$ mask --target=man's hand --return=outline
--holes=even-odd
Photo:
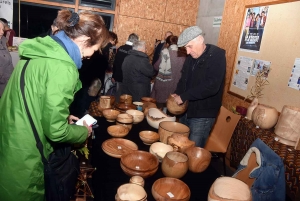
[[[171,94],[172,97],[174,97],[174,101],[179,105],[183,103],[182,99],[181,98],[181,97],[176,94]]]
[[[68,118],[68,122],[69,124],[73,124],[75,122],[73,121],[77,121],[80,119],[78,117],[71,115],[69,115]]]

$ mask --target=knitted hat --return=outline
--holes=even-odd
[[[191,26],[193,27],[189,27],[182,32],[179,37],[178,40],[177,44],[179,48],[180,47],[185,46],[186,44],[198,36],[202,34],[202,30],[197,26]]]

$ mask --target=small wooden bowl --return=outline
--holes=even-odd
[[[111,125],[113,126],[109,126],[107,129],[107,132],[113,137],[122,137],[126,136],[129,132],[129,129],[126,127],[122,125]]]
[[[132,176],[129,181],[131,183],[133,183],[141,186],[144,187],[144,179],[140,176]]]
[[[205,171],[209,165],[211,161],[211,153],[207,150],[203,148],[197,147],[189,147],[185,152],[189,159],[188,161],[189,169],[191,172],[198,173]]]
[[[119,111],[112,109],[104,109],[102,112],[103,116],[105,117],[108,122],[115,122],[115,121],[117,117],[120,113]]]
[[[148,97],[142,97],[141,100],[143,103],[148,102],[156,103],[156,100],[154,98]]]
[[[182,104],[178,105],[175,101],[173,96],[169,95],[169,96],[166,103],[167,108],[169,112],[175,115],[179,115],[184,113],[187,109],[188,105],[188,101],[186,101]]]
[[[159,134],[157,132],[151,131],[141,131],[139,134],[140,139],[142,140],[144,144],[149,145],[150,145],[159,140]]]
[[[146,192],[142,186],[136,184],[128,183],[120,186],[117,191],[117,196],[116,196],[118,201],[132,200],[137,201],[144,201],[147,199],[147,195]]]
[[[119,114],[116,119],[117,122],[126,124],[129,123],[133,123],[133,116],[129,114],[125,113],[121,114]]]
[[[102,150],[107,154],[110,156],[117,158],[121,158],[122,155],[127,154],[136,150],[138,150],[138,146],[133,142],[129,140],[120,138],[113,138],[107,140],[102,143]]]
[[[168,152],[173,151],[173,147],[170,145],[165,144],[161,142],[157,142],[153,143],[150,147],[149,152],[154,155],[158,158],[159,162],[162,162],[162,160]]]
[[[156,201],[157,200],[163,200],[182,201],[189,201],[191,193],[189,188],[185,183],[180,180],[175,178],[165,177],[157,180],[153,183],[152,188],[152,194]]]
[[[144,117],[144,113],[138,110],[130,109],[126,111],[126,113],[133,116],[133,124],[136,124],[141,122],[142,120],[143,122]]]
[[[152,175],[157,171],[159,162],[158,163],[158,159],[155,156],[150,153],[145,151],[140,151],[139,150],[123,155],[122,155],[120,163],[121,163],[121,167],[125,173],[131,176],[140,176],[144,178],[148,177]]]
[[[186,173],[188,170],[188,158],[185,154],[178,152],[173,151],[166,153],[166,154],[162,161],[162,165],[161,168],[164,175],[168,177],[179,178],[183,177]]]

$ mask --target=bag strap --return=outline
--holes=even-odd
[[[25,71],[30,60],[27,60],[22,70],[20,79],[20,83],[21,93],[23,98],[26,111],[27,115],[28,115],[29,121],[31,125],[36,142],[36,145],[40,153],[42,158],[42,162],[45,164],[49,163],[48,162],[48,161],[45,157],[43,153],[43,145],[41,141],[40,140],[37,130],[35,126],[31,115],[29,110],[27,102],[25,96],[25,81],[24,74],[25,76]]]

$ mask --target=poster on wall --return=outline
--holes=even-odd
[[[253,65],[254,59],[249,57],[240,56],[238,62],[237,61],[237,66],[235,70],[234,79],[232,84],[238,88],[245,90],[247,89],[250,73],[251,69]]]
[[[251,76],[255,76],[257,73],[258,72],[264,72],[263,76],[264,78],[268,78],[269,75],[271,62],[270,61],[260,60],[256,59],[254,62],[254,64],[251,70]]]
[[[294,64],[294,66],[293,66],[290,78],[289,77],[288,87],[290,87],[297,90],[300,90],[300,58],[296,58]]]
[[[13,0],[0,0],[0,18],[3,18],[7,20],[8,22],[8,24],[12,29],[13,25],[12,27],[13,17]]]
[[[247,8],[246,11],[243,27],[241,34],[239,49],[242,50],[254,52],[260,52],[261,42],[263,38],[264,29],[267,21],[267,17],[269,9],[269,7],[267,6],[260,6],[262,7],[257,7]]]

